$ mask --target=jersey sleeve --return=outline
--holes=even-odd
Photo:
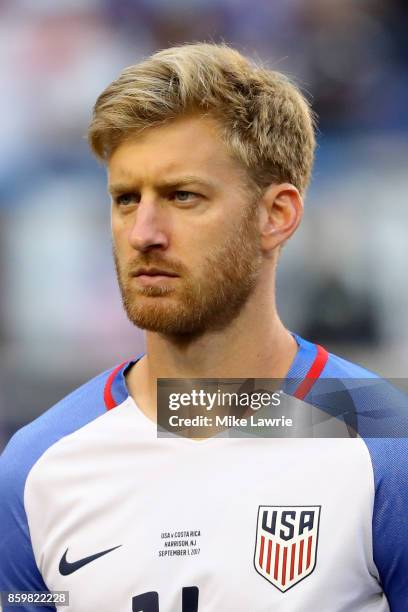
[[[373,558],[378,574],[379,581],[388,601],[391,612],[408,612],[408,396],[388,381],[368,371],[337,356],[331,354],[319,383],[315,385],[315,397],[311,402],[334,415],[346,419],[352,430],[356,431],[366,444],[371,460],[374,482],[374,492],[372,522],[372,536]]]
[[[11,440],[0,458],[0,591],[48,591],[37,566],[31,544],[29,529],[24,506],[24,489],[27,472],[25,458],[22,432],[18,432]],[[0,610],[7,612],[46,612],[57,609],[53,606],[26,605],[18,606],[0,605]]]
[[[373,466],[375,482],[375,498],[373,512],[373,550],[374,560],[378,570],[382,587],[388,600],[391,612],[408,612],[408,438],[377,439],[366,439]]]
[[[0,591],[48,591],[36,562],[30,536],[30,530],[24,500],[24,495],[27,478],[36,463],[49,448],[63,437],[72,433],[106,412],[104,397],[105,384],[115,370],[111,369],[104,372],[75,390],[31,423],[21,429],[14,435],[0,458]],[[4,606],[4,612],[46,612],[57,609],[53,605],[37,606],[25,605],[23,606]],[[124,392],[125,385],[123,376],[120,392]]]

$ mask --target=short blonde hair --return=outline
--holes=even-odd
[[[255,65],[237,51],[225,45],[198,43],[169,48],[156,53],[146,60],[125,69],[101,94],[96,101],[88,134],[90,146],[97,157],[105,162],[122,141],[138,131],[165,123],[183,115],[193,112],[209,114],[218,120],[222,137],[233,156],[245,167],[252,183],[260,189],[277,182],[290,182],[304,193],[310,179],[315,146],[313,114],[306,99],[287,77],[278,72]]]

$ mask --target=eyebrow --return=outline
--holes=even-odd
[[[155,187],[160,190],[185,186],[191,184],[199,185],[205,188],[210,188],[215,189],[216,185],[214,182],[205,180],[199,177],[191,175],[192,176],[185,176],[178,178],[160,181]],[[136,188],[133,181],[118,183],[114,183],[108,186],[108,191],[113,195],[126,192]]]

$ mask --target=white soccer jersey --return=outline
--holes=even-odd
[[[156,426],[143,415],[127,392],[124,376],[128,363],[89,382],[14,436],[2,458],[0,484],[0,589],[22,591],[58,590],[69,591],[69,606],[57,609],[79,612],[385,612],[408,611],[408,501],[406,440],[312,439],[212,438],[200,441],[183,438],[157,438]],[[367,376],[366,372],[298,338],[300,348],[289,375],[306,377],[302,394],[307,396],[313,376]],[[54,607],[22,607],[9,610],[50,610]]]

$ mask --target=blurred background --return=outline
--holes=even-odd
[[[0,117],[0,451],[13,432],[94,375],[143,350],[143,334],[131,326],[123,313],[111,256],[108,197],[105,188],[105,173],[88,152],[85,136],[91,108],[98,94],[122,69],[161,48],[188,41],[224,41],[292,76],[306,93],[319,117],[318,151],[313,183],[308,193],[304,223],[293,240],[283,250],[278,281],[278,300],[282,318],[289,328],[387,377],[405,377],[408,363],[408,197],[408,3],[404,0],[284,0],[80,0],[0,0]]]

